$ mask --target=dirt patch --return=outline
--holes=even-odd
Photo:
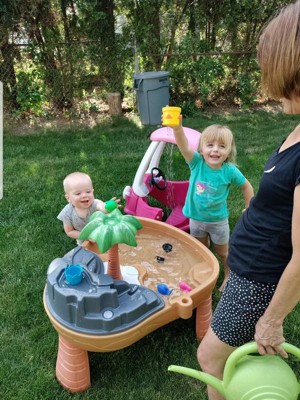
[[[4,131],[10,134],[17,135],[30,134],[32,133],[52,130],[64,132],[73,129],[81,129],[92,128],[98,124],[106,120],[110,120],[109,110],[108,107],[102,107],[100,112],[82,112],[74,116],[71,116],[64,113],[59,113],[47,118],[37,117],[29,113],[24,113],[15,118],[8,115],[4,115]],[[221,102],[205,108],[206,109],[201,111],[208,116],[217,114],[226,115],[246,111],[241,109],[238,105],[230,105]],[[248,111],[255,111],[260,110],[274,113],[281,112],[282,108],[280,102],[270,101],[265,102],[256,102]],[[122,106],[123,116],[129,119],[136,120],[137,118],[137,112],[135,112],[124,103]]]
[[[282,112],[282,106],[280,102],[267,100],[269,101],[261,100],[263,101],[258,101],[254,104],[248,109],[243,109],[237,104],[233,104],[229,105],[225,102],[222,102],[210,105],[209,107],[205,108],[204,113],[208,115],[218,114],[222,115],[223,113],[224,115],[236,113],[248,111],[263,111],[275,113]]]
[[[48,119],[34,117],[26,118],[21,118],[14,120],[8,117],[6,119],[4,116],[4,131],[16,135],[22,135],[32,133],[52,130],[59,131],[67,131],[71,129],[75,129],[92,128],[97,124],[109,118],[108,114],[101,114],[98,116],[93,116],[89,115],[82,118],[69,118],[62,116],[56,116],[52,118],[46,118]]]

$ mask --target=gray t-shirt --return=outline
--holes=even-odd
[[[84,228],[89,221],[89,217],[96,211],[97,203],[98,205],[99,200],[95,199],[93,203],[89,208],[86,217],[83,218],[78,215],[74,206],[70,203],[67,204],[62,210],[57,217],[58,219],[64,223],[66,223],[72,225],[75,230],[80,231]],[[78,245],[81,245],[83,241],[77,240]]]

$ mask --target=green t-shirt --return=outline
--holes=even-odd
[[[246,179],[236,166],[225,161],[220,169],[213,169],[208,166],[201,155],[196,151],[192,160],[188,163],[191,173],[189,183],[189,187],[184,207],[183,208],[183,213],[186,217],[205,222],[217,222],[228,218],[229,213],[227,206],[227,200],[230,186],[232,183],[240,187],[245,183]]]

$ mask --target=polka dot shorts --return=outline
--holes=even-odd
[[[221,341],[231,346],[237,347],[247,342],[254,340],[255,328],[257,322],[264,312],[271,300],[276,288],[276,284],[270,284],[255,282],[239,276],[231,271],[226,287],[213,315],[211,323],[212,330]]]

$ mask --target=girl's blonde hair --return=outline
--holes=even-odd
[[[300,96],[300,28],[299,24],[300,10],[300,0],[283,8],[277,16],[270,21],[264,29],[259,41],[258,52],[258,60],[260,64],[262,73],[262,85],[264,90],[267,94],[275,99],[279,99],[283,98],[290,99],[294,96]]]
[[[201,154],[204,143],[217,141],[219,144],[223,144],[228,152],[228,155],[226,161],[235,164],[236,162],[236,147],[232,131],[228,127],[221,125],[214,124],[204,129],[201,135],[199,145],[199,151]]]

